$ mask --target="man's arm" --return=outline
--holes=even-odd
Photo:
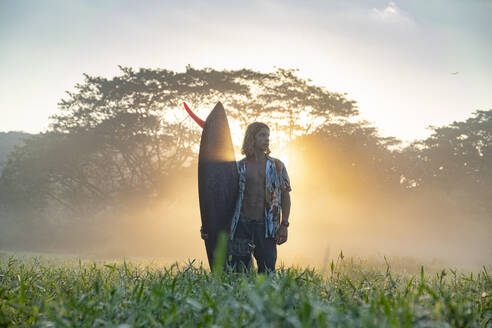
[[[280,224],[280,226],[275,237],[275,241],[279,246],[287,241],[288,234],[287,227],[289,221],[290,209],[291,205],[290,194],[288,191],[282,191],[281,195],[282,199],[281,208],[282,206],[282,223],[284,223],[285,224]]]
[[[289,222],[290,209],[291,205],[290,192],[286,191],[282,191],[281,196],[282,201],[281,205],[282,211],[282,222]]]

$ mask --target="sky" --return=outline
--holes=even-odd
[[[358,0],[336,1],[295,0],[237,1],[186,1],[108,0],[102,1],[0,0],[0,131],[20,130],[35,133],[47,130],[50,116],[58,112],[57,104],[74,85],[83,81],[83,74],[110,77],[119,74],[118,65],[134,67],[161,68],[183,71],[188,64],[196,68],[235,69],[248,68],[265,72],[273,71],[275,67],[299,69],[299,75],[330,91],[346,93],[348,98],[357,102],[362,118],[379,128],[382,136],[393,136],[405,141],[424,138],[430,134],[429,125],[439,126],[466,119],[476,110],[492,110],[492,0],[426,0],[402,1]]]

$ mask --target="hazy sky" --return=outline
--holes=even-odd
[[[380,128],[383,135],[391,135],[406,140],[427,136],[426,126],[448,124],[454,120],[464,120],[476,109],[492,109],[492,0],[340,1],[130,1],[0,0],[0,131],[19,130],[38,132],[47,128],[49,115],[56,113],[58,101],[77,83],[83,80],[82,73],[111,77],[118,73],[117,65],[184,70],[187,63],[197,68],[236,69],[245,68],[271,72],[276,67],[300,68],[300,75],[326,87],[328,91],[347,92],[349,98],[357,101],[362,116]]]

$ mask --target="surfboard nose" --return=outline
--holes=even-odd
[[[205,123],[210,122],[215,122],[216,120],[220,120],[221,124],[226,123],[228,129],[228,123],[226,113],[224,108],[221,102],[218,102],[208,116],[205,122]]]
[[[214,107],[214,109],[217,108],[222,108],[223,111],[224,109],[223,105],[220,101],[218,102],[217,103]]]
[[[224,107],[221,102],[218,102],[208,116],[205,122],[203,132],[202,130],[201,147],[202,151],[200,153],[201,159],[205,161],[220,162],[224,162],[235,161],[235,157],[226,113]]]

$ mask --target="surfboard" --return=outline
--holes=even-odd
[[[203,123],[203,129],[200,144],[198,164],[198,190],[202,228],[209,237],[204,241],[208,260],[211,270],[213,267],[215,250],[220,233],[224,232],[228,235],[230,231],[230,227],[238,190],[238,173],[229,125],[223,105],[219,101],[204,122],[193,116],[185,104],[186,109],[198,124]]]

